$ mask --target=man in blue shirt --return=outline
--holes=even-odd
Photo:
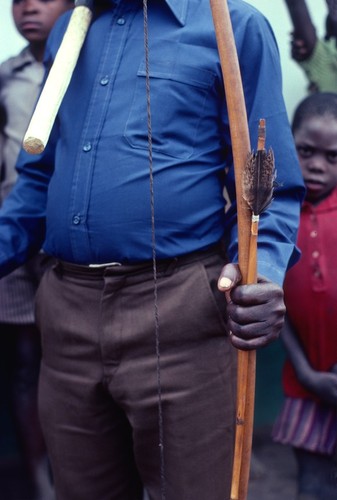
[[[156,0],[148,3],[150,93],[146,84],[143,8],[141,0],[102,0],[95,3],[95,16],[45,152],[37,157],[22,153],[18,163],[19,180],[0,213],[0,272],[4,275],[42,247],[59,261],[44,277],[37,296],[37,321],[42,333],[43,355],[40,379],[40,413],[51,460],[57,495],[63,500],[138,500],[144,484],[152,499],[183,500],[218,500],[229,497],[235,409],[235,347],[250,349],[266,344],[278,336],[284,317],[282,282],[287,267],[297,259],[295,243],[303,185],[281,92],[281,78],[277,48],[269,24],[254,8],[238,0],[229,3],[242,74],[252,144],[257,144],[257,125],[261,116],[267,120],[268,141],[274,149],[279,183],[272,205],[261,220],[259,245],[259,284],[239,287],[233,171],[228,117],[212,17],[208,0]],[[48,42],[47,64],[53,61],[68,21],[67,15],[57,26]],[[224,185],[233,201],[231,209],[225,213],[223,193]],[[149,101],[152,128],[149,141],[147,117]],[[226,256],[219,242],[226,239]]]

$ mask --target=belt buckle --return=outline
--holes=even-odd
[[[118,262],[108,262],[110,263],[96,264],[89,264],[88,268],[100,269],[98,268],[111,267],[122,266],[122,263]]]

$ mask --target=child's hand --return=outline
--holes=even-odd
[[[226,296],[228,317],[227,326],[230,333],[232,344],[236,347],[243,350],[251,350],[265,345],[278,338],[284,321],[285,309],[283,298],[283,291],[281,287],[264,278],[259,277],[257,284],[245,285],[240,285],[241,275],[238,266],[233,264],[227,264],[223,269],[219,278],[218,285],[219,290],[224,292]]]
[[[297,38],[293,35],[292,34],[291,45],[291,55],[294,60],[298,62],[300,62],[305,60],[309,58],[312,52],[302,39]]]
[[[335,365],[333,365],[332,369],[331,367],[331,372],[337,374],[337,362]]]
[[[308,388],[318,396],[321,400],[333,405],[337,405],[337,373],[329,372],[323,372],[315,371],[313,379]]]

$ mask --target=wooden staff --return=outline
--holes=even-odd
[[[248,273],[250,234],[250,211],[243,197],[242,188],[242,176],[248,155],[251,150],[246,109],[239,64],[230,16],[226,0],[210,0],[224,83],[229,118],[233,155],[235,177],[238,227],[238,246],[239,264],[243,284],[248,284]],[[255,351],[246,352],[238,350],[237,410],[236,431],[231,496],[231,500],[245,500],[247,495],[251,453],[254,407],[255,381]],[[256,270],[253,277],[255,282]]]
[[[256,155],[251,152],[248,124],[241,76],[233,32],[228,7],[226,0],[210,0],[224,82],[229,119],[232,144],[236,189],[238,228],[238,242],[239,264],[243,284],[255,283],[257,278],[257,238],[259,214],[270,202],[272,197],[274,178],[274,160],[272,150],[266,153],[264,148],[265,140],[265,122],[261,119],[258,134],[259,140]],[[236,429],[231,495],[231,500],[243,500],[247,498],[252,442],[254,411],[256,360],[256,352],[238,350],[237,408]]]
[[[38,101],[23,141],[23,146],[26,151],[32,154],[38,154],[43,151],[47,143],[59,108],[69,84],[90,24],[92,17],[92,10],[93,0],[75,0],[75,7],[70,18],[68,26]]]

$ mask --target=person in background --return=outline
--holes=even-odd
[[[326,34],[324,39],[318,38],[315,26],[305,0],[285,0],[293,25],[294,30],[292,34],[291,47],[291,53],[293,58],[303,70],[309,82],[308,88],[309,92],[337,92],[337,0],[326,0],[328,12],[326,19]]]
[[[151,500],[222,500],[229,497],[235,424],[236,348],[254,349],[277,339],[285,314],[282,286],[285,270],[299,258],[295,240],[304,188],[281,90],[281,75],[278,52],[273,33],[266,19],[255,8],[240,0],[228,0],[243,78],[252,144],[257,144],[258,122],[265,116],[267,124],[267,144],[274,147],[279,182],[272,204],[260,222],[258,267],[260,276],[256,284],[242,286],[238,265],[237,224],[231,141],[223,80],[209,0],[103,0],[94,2],[92,23],[44,153],[34,156],[22,151],[18,161],[19,179],[0,211],[0,272],[3,276],[41,247],[57,261],[43,276],[37,295],[37,321],[43,338],[39,396],[40,417],[51,462],[57,497],[63,500],[141,500],[144,486]],[[71,13],[67,13],[56,25],[47,43],[46,62],[49,67],[56,56]],[[223,190],[226,184],[232,202],[231,209],[225,212]]]
[[[298,245],[302,253],[302,258],[286,275],[284,289],[287,312],[285,326],[281,334],[288,355],[283,374],[283,384],[285,396],[284,406],[273,428],[274,441],[293,446],[298,465],[298,499],[317,500],[335,500],[337,489],[336,446],[337,438],[337,347],[336,336],[337,314],[337,274],[336,259],[337,237],[337,93],[315,93],[302,101],[296,109],[293,120],[293,130],[298,156],[307,190],[306,198],[302,207],[298,241]]]
[[[0,325],[2,348],[6,345],[6,356],[2,353],[8,369],[8,390],[12,403],[13,416],[17,437],[25,459],[34,499],[47,500],[53,497],[47,461],[46,449],[39,422],[37,406],[37,386],[41,352],[40,337],[34,318],[34,304],[35,294],[41,277],[49,262],[49,258],[41,252],[5,278],[0,281]],[[0,105],[1,109],[0,172],[0,206],[12,189],[17,177],[15,166],[25,132],[41,87],[44,73],[43,57],[47,38],[57,18],[66,11],[73,7],[73,0],[13,0],[12,13],[15,25],[19,33],[27,40],[28,44],[19,54],[8,59],[0,65]]]

